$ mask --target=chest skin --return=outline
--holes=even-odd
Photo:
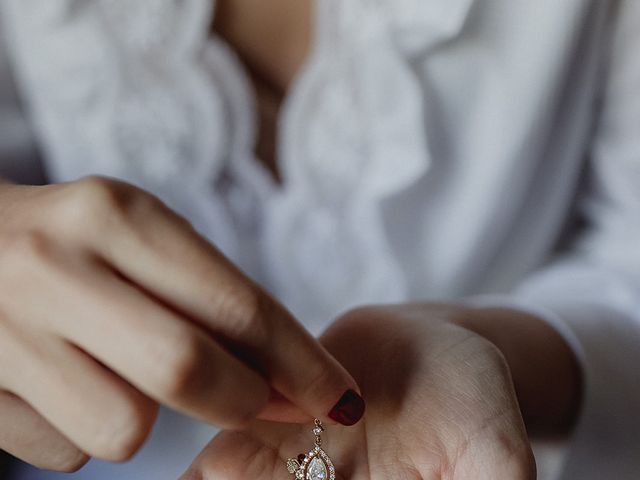
[[[281,181],[277,165],[278,121],[280,114],[280,108],[289,87],[307,58],[311,43],[313,18],[313,0],[218,0],[215,18],[211,31],[226,40],[237,53],[245,65],[252,81],[256,96],[259,127],[255,150],[256,156],[277,181]]]

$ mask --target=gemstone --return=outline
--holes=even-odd
[[[327,480],[328,478],[327,468],[323,460],[317,457],[315,457],[311,462],[307,470],[306,476],[306,480]]]
[[[298,470],[300,466],[300,462],[294,459],[288,459],[287,462],[287,468],[289,472],[293,474],[294,473]]]

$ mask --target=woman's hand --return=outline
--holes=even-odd
[[[267,417],[270,395],[276,391],[298,407],[297,417],[318,416],[331,424],[332,418],[355,422],[332,408],[346,391],[359,389],[349,373],[276,302],[243,275],[184,221],[151,195],[126,184],[98,177],[77,182],[43,187],[0,185],[0,448],[44,469],[75,470],[91,456],[120,462],[135,453],[153,426],[158,402],[205,421],[227,428],[242,427],[260,414]]]
[[[334,462],[339,479],[363,480],[368,479],[535,480],[535,466],[507,362],[498,348],[483,337],[459,325],[466,322],[468,310],[435,304],[398,307],[375,307],[355,310],[336,322],[322,338],[322,342],[357,379],[367,401],[367,415],[355,429],[332,427],[327,429],[323,446]],[[309,449],[314,444],[309,425],[299,426],[257,422],[245,432],[224,432],[214,439],[184,476],[182,480],[239,480],[243,479],[272,480],[287,478],[285,460]]]

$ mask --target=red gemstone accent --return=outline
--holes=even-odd
[[[365,408],[365,403],[362,397],[356,392],[352,390],[348,390],[328,414],[329,418],[343,425],[348,426],[354,425],[361,419],[364,414]]]

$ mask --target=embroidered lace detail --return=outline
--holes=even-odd
[[[268,235],[272,271],[277,272],[278,289],[295,311],[308,313],[310,301],[315,302],[315,314],[320,322],[342,310],[361,303],[399,301],[407,296],[405,278],[386,235],[382,205],[383,200],[400,193],[427,172],[431,161],[425,134],[423,89],[414,70],[414,56],[453,35],[461,25],[472,0],[456,0],[449,2],[414,0],[323,0],[318,5],[319,27],[316,51],[296,87],[285,112],[284,124],[286,136],[281,159],[290,188],[274,201]]]
[[[369,0],[376,3],[382,16],[387,17],[392,29],[392,35],[397,46],[407,55],[416,56],[454,36],[461,30],[474,0],[433,1],[415,0]]]
[[[231,211],[215,191],[218,179],[232,155],[248,155],[249,141],[241,137],[246,128],[237,128],[234,106],[230,105],[227,76],[238,75],[238,62],[218,40],[208,40],[213,2],[209,0],[0,0],[10,35],[12,51],[47,157],[49,170],[55,180],[72,180],[84,175],[101,174],[125,179],[157,194],[172,207],[187,217],[228,255],[234,258],[238,245],[237,231],[232,227]]]
[[[149,187],[170,181],[178,174],[199,176],[219,170],[225,147],[224,99],[196,60],[202,49],[210,16],[209,0],[139,0],[132,2],[121,0],[5,0],[5,6],[10,15],[19,62],[54,170],[62,178],[75,177],[79,174],[96,173],[132,178]]]
[[[186,215],[233,259],[249,258],[259,248],[273,292],[306,319],[324,322],[341,310],[359,303],[401,300],[406,294],[403,273],[386,235],[382,201],[397,195],[428,171],[430,160],[423,117],[424,93],[415,71],[417,54],[452,36],[461,27],[472,0],[317,0],[318,36],[315,51],[288,98],[281,124],[280,163],[286,184],[280,191],[268,185],[252,157],[254,130],[250,87],[233,55],[216,39],[207,40],[212,0],[0,0],[11,31],[15,56],[56,179],[72,179],[85,174],[106,174],[130,180],[162,196],[171,206]]]

